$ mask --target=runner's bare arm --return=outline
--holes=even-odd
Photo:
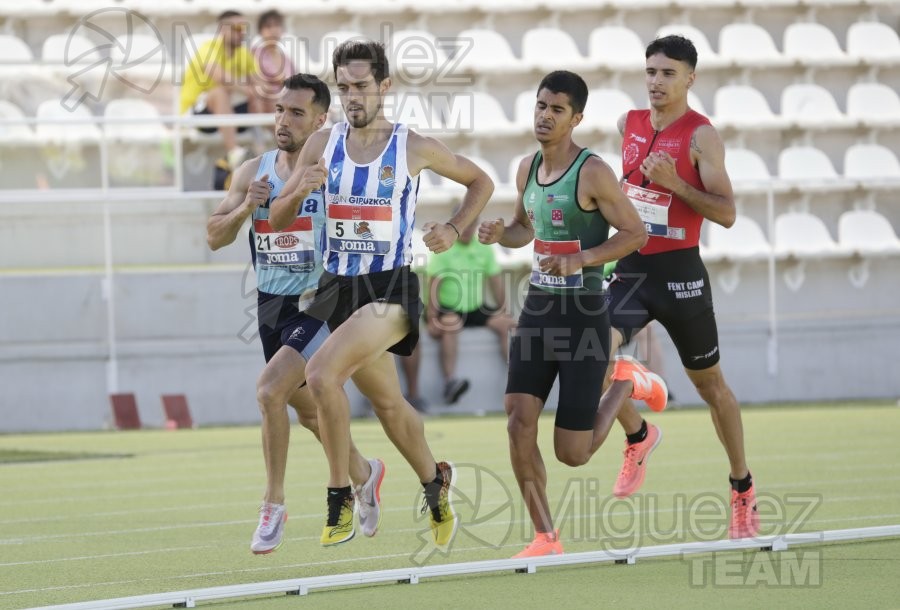
[[[736,213],[732,186],[725,168],[725,153],[724,146],[717,132],[712,126],[704,125],[697,128],[692,136],[690,144],[691,159],[697,165],[705,191],[694,188],[677,175],[674,159],[667,153],[653,153],[645,159],[641,167],[642,173],[656,183],[672,191],[674,195],[704,217],[727,228],[734,224]]]
[[[322,130],[312,134],[308,139],[301,152],[295,168],[283,187],[279,196],[271,202],[269,222],[274,230],[279,231],[290,225],[296,217],[301,203],[308,194],[324,183],[327,173],[322,157],[330,134],[329,130]]]
[[[540,268],[543,273],[566,276],[572,275],[587,266],[599,266],[627,255],[644,245],[647,240],[646,229],[632,204],[622,191],[615,175],[608,165],[598,157],[591,157],[585,161],[580,171],[577,196],[579,205],[584,210],[599,210],[610,225],[619,231],[615,235],[599,245],[574,254],[560,254],[543,257],[540,261]]]
[[[593,202],[588,206],[598,209],[611,226],[617,229],[617,233],[600,245],[582,252],[585,266],[598,266],[621,258],[644,246],[648,239],[646,228],[633,205],[622,190],[612,168],[598,157],[592,157],[586,161],[581,171],[578,196],[579,202]]]
[[[261,202],[256,198],[250,196],[249,190],[260,164],[260,157],[245,161],[234,171],[228,192],[208,220],[207,227],[207,242],[210,249],[214,251],[232,243],[236,238],[238,232],[246,220]]]
[[[479,241],[486,244],[499,243],[505,247],[516,248],[524,247],[534,239],[534,228],[525,211],[524,204],[524,193],[533,155],[529,155],[522,159],[516,173],[517,198],[512,219],[508,225],[504,225],[503,220],[499,219],[484,221],[479,228]]]

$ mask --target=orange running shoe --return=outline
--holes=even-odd
[[[760,525],[754,486],[751,485],[750,489],[745,492],[741,493],[732,488],[731,503],[732,514],[729,529],[729,539],[752,538],[759,534]]]
[[[662,436],[661,430],[655,425],[647,423],[647,436],[642,442],[630,444],[625,440],[624,460],[622,468],[617,478],[613,492],[616,497],[625,498],[636,492],[641,486],[645,478],[647,461],[650,455],[659,443]]]
[[[668,391],[665,381],[658,375],[650,371],[637,360],[629,356],[621,355],[616,357],[614,369],[611,380],[632,381],[633,385],[632,398],[644,401],[651,410],[658,412],[664,410],[667,404]]]
[[[523,550],[512,557],[515,558],[522,558],[564,554],[563,547],[559,539],[558,529],[551,533],[536,532],[535,539]]]

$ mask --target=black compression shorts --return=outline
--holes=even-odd
[[[632,254],[619,260],[609,286],[610,298],[610,325],[622,332],[626,343],[654,318],[664,326],[674,343],[684,367],[693,370],[702,370],[715,365],[720,360],[718,336],[708,273],[699,255],[699,249],[695,247],[650,255]]]
[[[366,305],[375,302],[384,302],[402,305],[409,321],[409,332],[403,339],[389,348],[389,352],[406,357],[412,353],[419,339],[419,320],[423,312],[418,276],[407,265],[400,268],[355,276],[341,276],[324,271],[320,279],[315,298],[305,313],[315,318],[326,321],[331,331],[335,330],[356,311]]]
[[[532,287],[526,298],[522,313],[511,341],[508,378],[506,394],[523,393],[535,396],[545,402],[558,375],[559,379],[559,403],[556,414],[556,426],[565,429],[579,431],[592,429],[602,391],[602,385],[608,364],[610,334],[606,295],[594,294],[553,294]]]

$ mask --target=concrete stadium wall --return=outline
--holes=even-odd
[[[737,291],[726,294],[714,280],[724,371],[739,400],[746,403],[900,397],[900,376],[896,375],[896,347],[900,341],[900,307],[897,303],[898,269],[895,259],[872,261],[868,284],[852,289],[847,277],[851,261],[812,262],[806,266],[806,281],[797,293],[786,289],[779,266],[777,371],[768,373],[769,342],[766,318],[766,265],[745,265]],[[158,426],[163,422],[159,396],[164,393],[185,393],[198,425],[258,423],[254,383],[263,363],[258,341],[253,339],[255,298],[252,273],[238,263],[122,271],[114,276],[115,321],[118,355],[118,391],[135,392],[145,425]],[[107,306],[103,276],[97,271],[56,273],[0,274],[0,337],[1,432],[105,428],[111,421],[107,390]],[[464,332],[458,374],[472,379],[472,388],[457,406],[444,409],[440,403],[441,384],[436,344],[425,336],[420,385],[437,412],[501,410],[506,373],[491,332],[481,329]],[[699,403],[666,336],[663,341],[667,380],[680,403]],[[246,245],[240,239],[232,247],[209,257],[232,261],[244,258]],[[351,404],[356,415],[366,414],[365,400],[351,387]],[[716,278],[724,269],[713,265],[711,272]],[[552,396],[547,405],[554,409],[557,400]]]

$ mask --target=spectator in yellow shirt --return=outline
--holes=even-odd
[[[201,45],[188,64],[181,91],[180,108],[182,114],[189,111],[196,115],[254,113],[262,112],[263,102],[257,82],[258,71],[255,59],[245,43],[248,26],[247,20],[238,11],[225,11],[217,18],[218,26],[216,37]],[[233,126],[223,126],[218,129],[222,136],[230,169],[236,168],[246,158],[248,151],[237,144],[237,128]],[[216,131],[216,127],[205,127],[200,130],[211,134]],[[237,103],[239,97],[245,100]]]

